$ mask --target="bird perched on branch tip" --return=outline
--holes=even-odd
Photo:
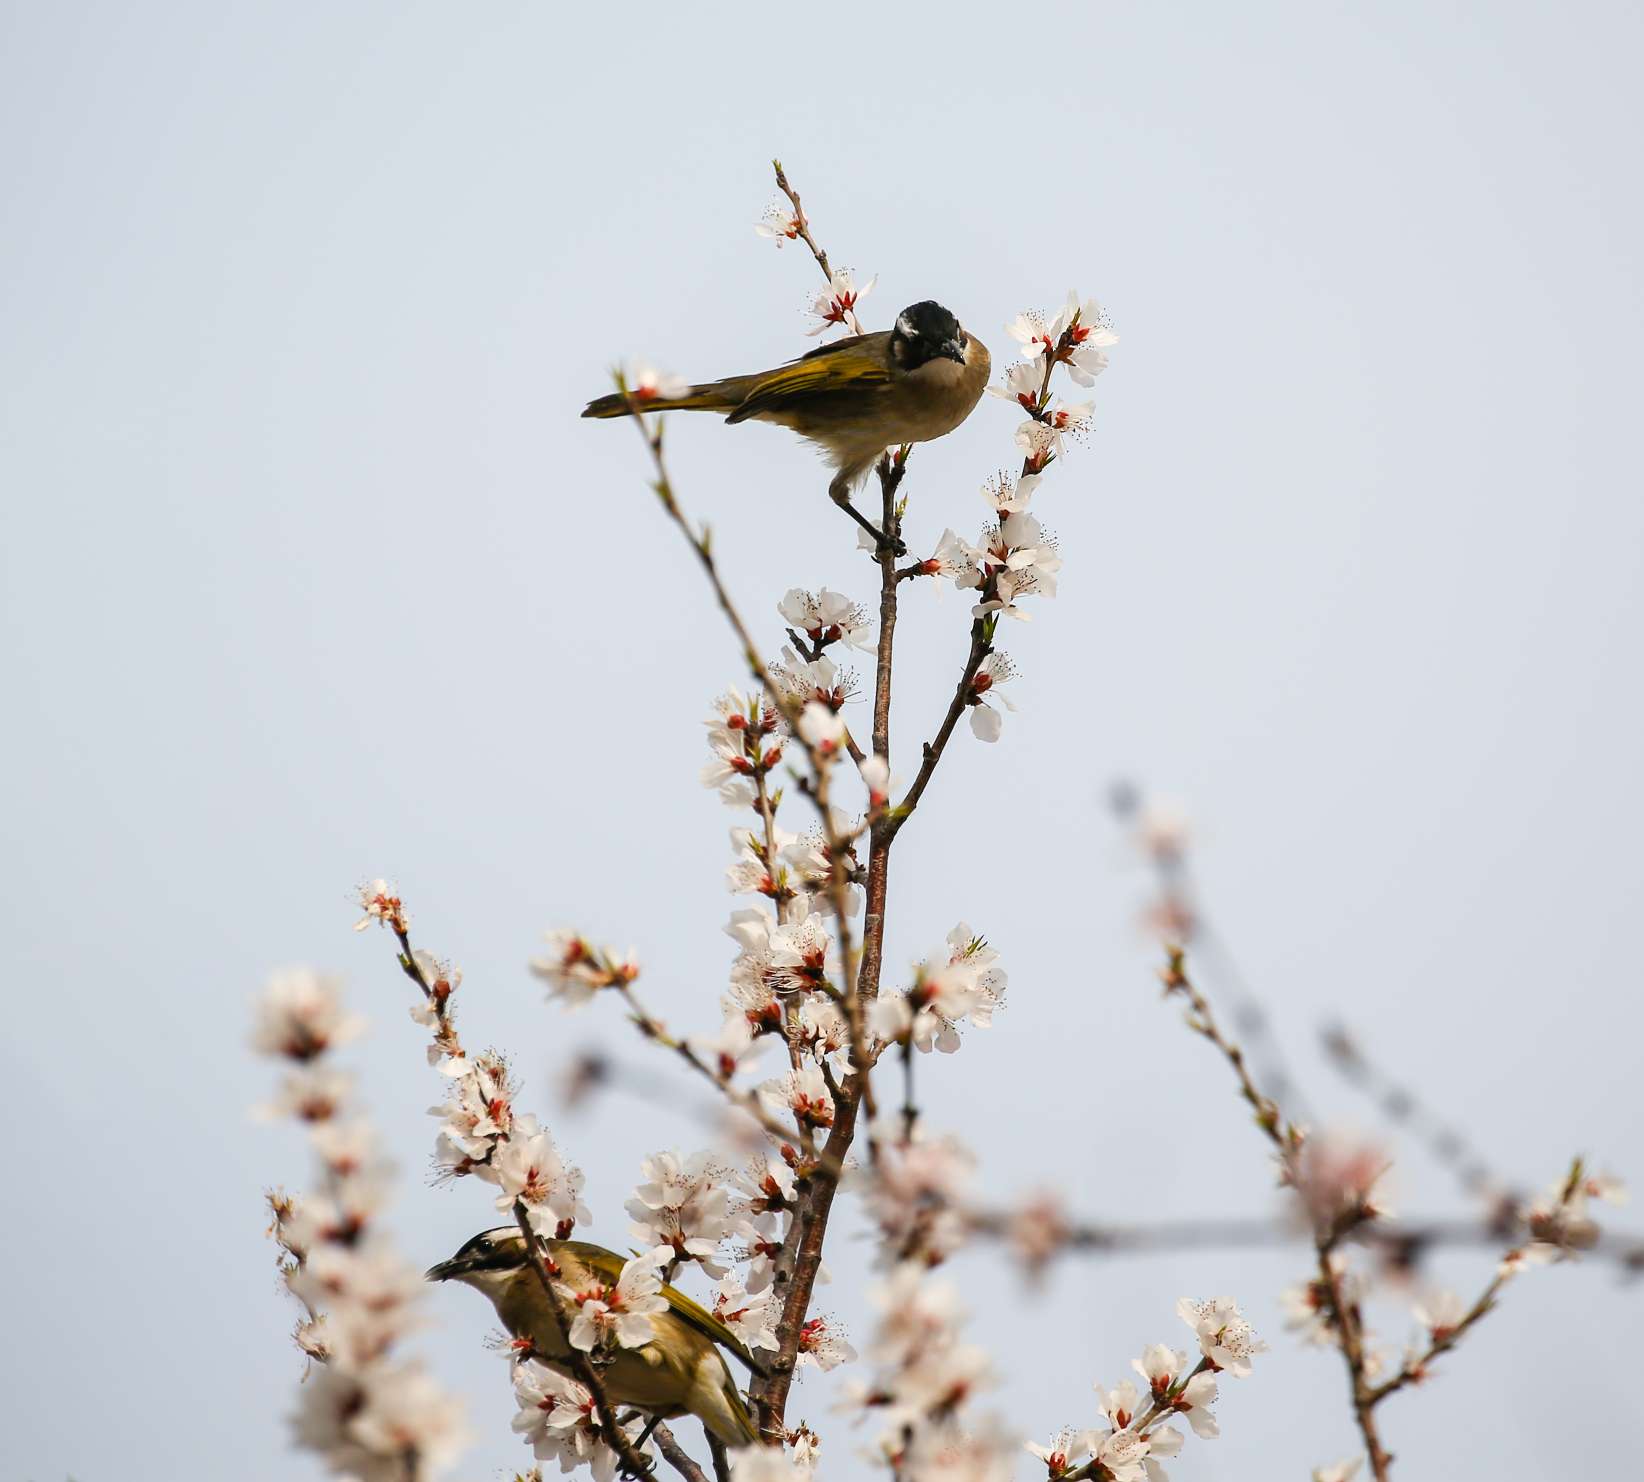
[[[778,368],[690,386],[677,396],[609,394],[589,402],[583,417],[616,418],[635,411],[696,410],[724,412],[728,423],[757,420],[786,426],[820,447],[836,472],[829,485],[829,496],[865,524],[850,504],[851,494],[888,447],[934,440],[958,428],[978,403],[992,369],[988,349],[943,306],[928,299],[903,309],[891,330],[843,337]]]

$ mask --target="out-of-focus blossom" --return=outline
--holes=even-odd
[[[815,755],[826,762],[844,749],[847,733],[846,725],[836,711],[813,700],[806,704],[799,718],[798,734]]]
[[[1352,1482],[1362,1467],[1362,1458],[1352,1458],[1316,1468],[1311,1473],[1312,1482]]]
[[[546,951],[530,960],[530,971],[548,984],[551,995],[569,1007],[580,1007],[602,988],[620,987],[634,981],[639,975],[637,956],[633,949],[622,955],[611,948],[598,948],[574,930],[559,928],[545,933]]]
[[[860,775],[868,791],[870,811],[882,808],[889,801],[890,773],[888,760],[882,755],[875,754],[864,759],[859,768]]]
[[[732,1482],[807,1482],[811,1475],[810,1463],[786,1456],[781,1448],[755,1445],[730,1453]]]
[[[1307,1140],[1292,1172],[1288,1174],[1316,1226],[1347,1226],[1386,1216],[1391,1211],[1384,1183],[1391,1164],[1383,1145],[1344,1133],[1334,1132]]]
[[[690,383],[680,376],[660,369],[646,362],[637,360],[630,363],[625,373],[624,382],[629,396],[642,410],[651,402],[680,398],[690,393]]]
[[[1330,1287],[1323,1278],[1316,1274],[1282,1291],[1280,1299],[1286,1315],[1285,1328],[1299,1335],[1303,1342],[1312,1345],[1334,1345],[1338,1340]],[[1354,1284],[1345,1253],[1333,1250],[1328,1257],[1330,1269],[1346,1300],[1352,1301]]]
[[[833,1125],[835,1111],[833,1100],[819,1067],[809,1063],[760,1087],[760,1095],[772,1115],[792,1114],[802,1125],[815,1128],[827,1128]]]
[[[364,930],[375,922],[403,934],[408,929],[408,917],[394,886],[384,879],[376,879],[358,887],[358,898],[364,914],[355,925],[355,931]]]
[[[965,1241],[966,1225],[959,1206],[973,1172],[973,1158],[955,1139],[943,1137],[916,1141],[888,1141],[872,1173],[865,1201],[880,1233],[881,1249],[888,1261],[934,1265],[947,1258]]]
[[[365,1020],[346,1012],[342,1004],[340,979],[305,968],[288,968],[271,974],[259,999],[252,1045],[259,1052],[305,1062],[359,1035]]]

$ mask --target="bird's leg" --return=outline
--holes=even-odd
[[[662,1422],[662,1416],[658,1414],[653,1416],[636,1439],[634,1448],[636,1452],[642,1451],[644,1447],[657,1427]]]
[[[872,536],[878,549],[890,545],[898,556],[904,556],[908,553],[905,544],[900,538],[889,534],[860,513],[851,501],[851,479],[847,476],[848,472],[843,470],[830,482],[829,491],[830,498],[859,525]]]
[[[725,1444],[705,1428],[717,1482],[729,1482],[731,1474]]]

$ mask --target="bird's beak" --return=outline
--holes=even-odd
[[[461,1274],[461,1264],[452,1258],[433,1265],[425,1273],[425,1279],[431,1282],[441,1282]]]
[[[952,359],[961,364],[965,364],[966,356],[966,348],[963,340],[948,340],[941,346],[941,353],[948,358]]]

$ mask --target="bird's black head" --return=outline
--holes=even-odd
[[[926,300],[910,305],[899,314],[892,332],[890,347],[892,356],[903,369],[912,370],[934,359],[944,358],[963,363],[969,338],[954,315],[935,301]]]
[[[430,1268],[425,1277],[432,1281],[459,1279],[486,1272],[504,1272],[524,1267],[528,1257],[523,1237],[517,1227],[505,1226],[483,1232],[466,1242],[453,1257]]]

